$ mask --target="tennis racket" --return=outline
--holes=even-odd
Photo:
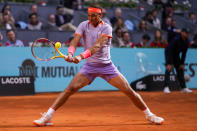
[[[55,47],[55,42],[53,42],[45,38],[40,38],[36,40],[35,40],[32,45],[31,48],[32,53],[35,58],[41,61],[47,61],[57,58],[61,58],[68,57],[66,56],[60,52],[56,46]]]

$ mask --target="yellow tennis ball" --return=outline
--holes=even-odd
[[[61,48],[61,43],[60,42],[56,42],[55,45],[56,48]]]

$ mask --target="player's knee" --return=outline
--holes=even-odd
[[[71,94],[75,93],[76,91],[77,90],[71,87],[69,87],[68,89],[67,87],[66,93]]]
[[[71,94],[75,93],[76,92],[77,92],[80,87],[80,85],[78,84],[74,84],[70,86],[69,85],[67,92],[69,92]]]

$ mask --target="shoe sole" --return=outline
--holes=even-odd
[[[162,125],[164,123],[164,119],[163,121],[159,123],[148,121],[151,123],[157,125]]]
[[[157,125],[162,125],[164,123],[164,119],[163,121],[159,123],[154,123]]]
[[[181,91],[181,93],[193,93],[191,92]]]
[[[33,120],[33,124],[35,124],[35,125],[40,127],[45,126],[53,126],[53,123],[50,123],[40,124],[34,121]]]

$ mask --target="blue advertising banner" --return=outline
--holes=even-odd
[[[6,47],[0,47],[0,53],[2,60],[0,67],[0,76],[27,76],[31,75],[35,76],[35,92],[57,92],[62,91],[66,88],[73,77],[75,75],[78,73],[84,61],[82,63],[76,64],[67,63],[62,59],[56,59],[46,62],[40,61],[34,58],[31,53],[31,48],[27,47],[10,47],[12,48]],[[162,74],[165,70],[164,65],[164,49],[153,49],[121,48],[111,48],[111,55],[113,63],[117,66],[121,73],[125,76],[129,83],[141,77],[145,76],[149,73],[158,73]],[[190,49],[187,55],[185,69],[185,74],[191,75],[191,80],[186,84],[190,88],[197,88],[197,78],[196,74],[197,68],[197,51]],[[81,89],[82,91],[101,90],[117,90],[106,82],[106,81],[100,78],[96,78],[93,83]],[[75,54],[78,54],[83,51],[83,48],[78,48]],[[61,51],[65,54],[67,54],[67,48],[61,48]]]

